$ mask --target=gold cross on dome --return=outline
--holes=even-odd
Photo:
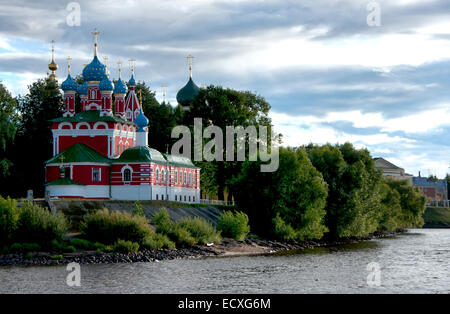
[[[129,59],[131,71],[133,76],[134,76],[135,72],[135,61],[137,61],[133,58],[132,58],[130,59]]]
[[[70,61],[73,59],[69,56],[67,57],[68,67],[68,74],[70,74],[70,68],[71,66]]]
[[[54,45],[55,41],[53,40],[51,41],[52,45],[52,60],[54,60]]]
[[[122,68],[121,70],[122,66],[122,61],[119,60],[117,63],[118,65],[118,73],[120,79],[121,77],[121,72]]]
[[[189,74],[191,78],[192,76],[192,59],[195,58],[195,57],[190,54],[186,57],[188,59],[189,65]]]
[[[98,36],[100,33],[100,31],[99,33],[95,27],[94,32],[91,33],[94,35],[94,55],[97,56],[97,52],[98,40]]]

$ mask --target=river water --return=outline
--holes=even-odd
[[[264,256],[207,258],[188,260],[177,260],[145,263],[98,265],[81,265],[81,287],[69,287],[66,283],[66,278],[69,273],[64,266],[34,267],[0,267],[0,293],[450,293],[450,229],[413,229],[405,234],[348,245],[328,248],[320,248],[287,254]]]

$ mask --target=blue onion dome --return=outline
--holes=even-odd
[[[136,81],[135,83],[134,75],[132,75],[129,81],[129,85],[132,86],[136,86]]]
[[[185,106],[189,106],[191,101],[193,100],[195,96],[199,93],[200,89],[193,81],[191,76],[188,82],[183,88],[179,90],[176,96],[177,101],[180,105]]]
[[[61,88],[64,92],[69,91],[77,91],[78,87],[78,85],[76,81],[72,79],[71,75],[69,74],[66,80],[61,84]]]
[[[86,66],[83,70],[83,75],[84,81],[88,82],[93,81],[101,81],[106,74],[105,73],[105,67],[99,60],[97,56],[94,56],[94,58],[91,63]]]
[[[126,94],[128,89],[125,83],[119,78],[117,82],[115,84],[114,94]]]
[[[104,75],[103,79],[100,81],[99,86],[99,90],[102,91],[111,91],[111,93],[114,89],[114,85],[110,79],[109,79],[107,75]]]
[[[77,90],[78,94],[81,95],[87,95],[88,93],[88,87],[85,81],[84,80],[83,84],[79,85],[78,89]]]
[[[149,121],[148,119],[143,113],[142,109],[140,109],[140,113],[139,114],[136,118],[134,122],[137,126],[138,128],[137,132],[145,132],[144,128],[148,126]]]

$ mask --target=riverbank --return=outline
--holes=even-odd
[[[381,234],[373,234],[369,236],[359,238],[343,239],[336,241],[308,241],[298,242],[294,241],[286,242],[282,242],[274,240],[260,239],[247,239],[241,242],[226,238],[223,239],[221,244],[216,244],[209,246],[197,246],[183,248],[173,249],[143,250],[135,253],[122,254],[113,252],[109,253],[92,251],[80,251],[72,253],[66,253],[59,255],[54,252],[34,252],[27,254],[8,254],[0,255],[0,266],[45,266],[64,265],[73,262],[81,264],[104,264],[123,263],[146,262],[156,262],[164,260],[183,259],[226,256],[243,256],[272,254],[286,251],[301,250],[322,247],[336,246],[370,240],[371,239],[391,236],[405,231]]]

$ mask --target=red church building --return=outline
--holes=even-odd
[[[164,154],[148,146],[148,120],[143,113],[135,91],[136,84],[133,71],[128,87],[122,80],[119,68],[119,77],[115,84],[110,80],[106,66],[99,61],[97,54],[97,36],[95,36],[94,55],[93,61],[83,69],[83,84],[79,85],[70,75],[70,64],[67,78],[61,85],[64,95],[65,110],[63,116],[52,120],[53,146],[53,157],[45,163],[46,195],[51,198],[76,198],[126,200],[166,200],[193,203],[200,203],[200,169],[194,165],[190,159],[180,156]],[[81,111],[75,113],[75,99],[77,92],[80,97]]]

